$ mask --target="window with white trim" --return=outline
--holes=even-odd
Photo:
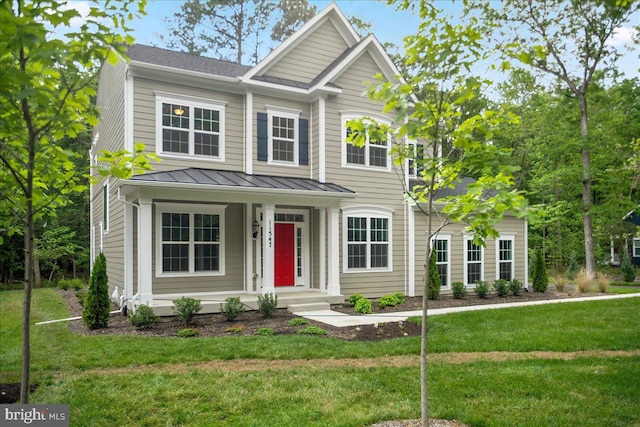
[[[103,212],[102,229],[105,233],[109,231],[109,182],[107,181],[103,186]]]
[[[226,103],[217,101],[188,97],[172,97],[163,95],[156,97],[157,130],[156,151],[158,155],[183,156],[195,156],[211,160],[224,160],[224,130],[225,108]]]
[[[392,235],[391,231],[392,227],[391,211],[386,209],[370,210],[355,210],[348,208],[343,210],[344,244],[345,244],[343,266],[344,272],[373,271],[392,271]]]
[[[343,154],[343,166],[350,167],[359,167],[377,169],[390,170],[391,163],[389,158],[390,138],[379,138],[375,140],[366,135],[364,146],[359,147],[354,144],[346,141],[352,132],[348,125],[349,120],[362,118],[362,115],[342,115],[342,122]]]
[[[441,285],[446,287],[450,286],[450,241],[451,235],[438,235],[436,239],[432,239],[432,249],[435,253],[436,259],[436,266],[441,279]]]
[[[409,177],[420,177],[423,169],[424,153],[424,144],[419,144],[414,141],[409,142],[410,155],[412,156],[407,159],[407,169]]]
[[[640,257],[640,238],[634,238],[633,241],[633,257]]]
[[[514,237],[501,237],[496,240],[496,267],[497,279],[500,279],[510,281],[514,278]]]
[[[224,212],[226,206],[214,205],[183,206],[179,204],[162,204],[156,204],[156,240],[157,244],[156,253],[156,270],[158,276],[167,275],[224,275],[224,225],[225,221]]]
[[[298,165],[299,155],[299,129],[298,129],[300,113],[299,111],[281,108],[267,107],[268,121],[268,140],[269,162],[281,164],[288,164],[294,166]]]
[[[483,247],[474,243],[472,237],[466,237],[464,241],[465,247],[464,269],[465,271],[465,285],[471,285],[476,283],[476,282],[484,280],[483,275]]]

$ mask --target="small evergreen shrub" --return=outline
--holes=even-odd
[[[520,293],[522,289],[522,284],[519,280],[514,278],[510,281],[508,285],[509,289],[513,296],[519,296]]]
[[[258,310],[264,318],[269,318],[276,312],[278,304],[278,296],[272,293],[262,295],[258,295]]]
[[[387,307],[394,307],[400,303],[400,301],[395,294],[391,294],[393,295],[386,295],[382,297],[378,300],[378,304],[379,308],[383,309]]]
[[[138,305],[133,313],[130,317],[130,320],[133,326],[139,329],[143,329],[147,328],[153,324],[158,322],[158,318],[150,307],[146,305]]]
[[[622,263],[621,264],[620,269],[624,282],[634,282],[636,275],[635,268],[631,261],[629,256],[626,250],[623,255]]]
[[[303,318],[295,318],[293,319],[292,319],[288,322],[290,326],[300,326],[305,325],[309,323],[307,319]]]
[[[545,263],[542,251],[538,249],[535,253],[535,256],[533,272],[533,282],[532,286],[534,291],[543,293],[547,291],[548,287],[548,277]]]
[[[90,329],[107,328],[110,306],[108,287],[108,281],[106,259],[103,253],[100,253],[96,259],[94,265],[93,270],[91,274],[89,286],[83,308],[82,317],[86,325]]]
[[[452,289],[453,297],[457,299],[462,299],[467,297],[467,290],[465,286],[462,282],[456,282],[452,283]]]
[[[198,335],[197,331],[191,328],[186,328],[179,331],[178,330],[177,336],[183,338],[189,338],[194,337]]]
[[[61,279],[58,283],[58,288],[65,290],[73,289],[74,290],[79,290],[83,288],[85,284],[84,284],[82,280],[78,279]]]
[[[365,298],[361,298],[356,302],[355,307],[355,311],[359,313],[366,314],[371,314],[372,312],[372,304],[370,300]]]
[[[255,335],[266,336],[271,336],[275,335],[276,332],[274,328],[266,327],[264,328],[260,328],[256,331]]]
[[[509,282],[503,279],[499,279],[495,281],[494,280],[493,287],[499,297],[506,297],[509,291]]]
[[[240,333],[244,331],[246,327],[242,326],[231,326],[233,327],[226,328],[224,331],[227,333]]]
[[[392,295],[398,300],[397,304],[403,304],[405,301],[405,295],[401,292],[397,292]]]
[[[437,300],[439,297],[441,289],[441,280],[440,275],[437,269],[436,258],[435,251],[432,250],[429,263],[429,278],[428,295],[428,299],[433,300]]]
[[[182,297],[172,301],[174,305],[174,311],[179,319],[182,321],[185,326],[191,325],[195,316],[202,308],[200,300],[186,297]]]
[[[309,326],[309,327],[302,329],[297,332],[297,334],[304,335],[327,335],[327,331],[319,327],[315,326]]]
[[[349,304],[353,307],[356,305],[357,301],[364,298],[365,297],[361,294],[353,294],[349,296],[348,299]]]
[[[225,299],[225,302],[220,304],[221,311],[224,316],[228,321],[232,321],[236,320],[239,315],[244,311],[244,307],[239,297],[229,297]]]
[[[474,291],[476,295],[480,298],[485,298],[488,296],[489,290],[489,283],[485,281],[477,281],[476,284]]]

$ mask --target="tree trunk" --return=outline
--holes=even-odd
[[[30,384],[30,322],[32,291],[34,272],[33,265],[34,259],[33,255],[34,241],[33,210],[31,198],[28,196],[26,202],[26,211],[27,223],[25,233],[25,274],[24,295],[22,319],[22,368],[21,377],[20,404],[28,404],[29,400]]]
[[[580,94],[579,101],[581,114],[580,118],[581,134],[583,141],[583,146],[581,150],[581,155],[583,172],[582,179],[583,228],[584,232],[585,257],[585,267],[587,275],[592,278],[595,277],[596,271],[593,238],[593,230],[591,208],[591,164],[588,134],[588,117],[587,102],[585,94]]]
[[[436,177],[432,175],[430,182],[429,193],[427,207],[428,211],[427,222],[427,238],[425,254],[425,261],[424,268],[425,272],[423,292],[422,311],[421,336],[421,354],[420,358],[421,362],[421,414],[423,426],[429,426],[428,385],[427,359],[428,329],[428,293],[430,281],[429,266],[429,262],[431,254],[431,238],[433,225],[432,220],[433,192]]]

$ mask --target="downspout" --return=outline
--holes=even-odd
[[[134,207],[138,210],[138,218],[140,214],[139,211],[140,207],[139,204],[127,201],[121,194],[121,187],[117,187],[117,200],[126,205]],[[121,308],[126,305],[127,299],[123,293],[123,296],[119,298]],[[135,300],[140,298],[140,288],[137,293],[131,297],[130,301],[133,303]],[[129,278],[125,278],[125,294],[126,292],[126,282]],[[134,284],[130,283],[132,289]],[[139,279],[138,282],[139,284]],[[139,303],[140,305],[140,300]]]

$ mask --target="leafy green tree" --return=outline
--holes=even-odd
[[[52,281],[60,259],[63,258],[75,260],[80,254],[82,248],[74,241],[75,233],[66,226],[59,226],[55,221],[46,227],[39,238],[36,238],[36,248],[34,252],[34,257],[40,261],[46,260],[51,264],[48,282]]]
[[[134,40],[127,34],[126,20],[144,11],[145,2],[126,1],[107,5],[97,3],[91,6],[85,16],[69,4],[52,0],[33,2],[15,0],[0,2],[0,68],[1,72],[0,97],[0,207],[2,211],[10,213],[11,217],[0,217],[4,221],[0,225],[13,233],[17,230],[23,230],[25,246],[25,291],[22,325],[22,350],[21,403],[28,403],[29,395],[31,353],[30,336],[31,297],[34,278],[34,250],[36,221],[54,213],[58,208],[69,203],[68,194],[84,189],[73,161],[74,155],[59,144],[64,137],[76,137],[88,124],[92,126],[98,122],[98,112],[92,102],[96,93],[92,82],[101,63],[106,60],[116,62],[119,54],[126,58],[126,44]],[[129,164],[129,171],[137,168],[136,158],[131,158],[121,164]],[[107,168],[116,171],[122,166],[112,165]]]
[[[473,2],[482,12],[489,25],[496,29],[498,42],[497,50],[509,61],[516,61],[554,79],[566,89],[566,94],[575,100],[574,110],[580,114],[576,128],[580,131],[579,139],[575,140],[575,152],[581,159],[581,175],[575,182],[581,184],[582,200],[582,213],[586,270],[587,274],[594,278],[596,268],[593,231],[592,152],[594,145],[590,135],[594,128],[590,125],[589,90],[599,75],[615,75],[615,60],[619,54],[609,41],[616,30],[629,22],[630,16],[640,8],[640,2],[634,1],[619,2],[610,0],[589,1],[585,0],[542,0],[534,2],[527,0],[507,0],[500,3],[498,7],[488,2]],[[502,67],[507,68],[510,63],[505,63]]]
[[[110,303],[108,289],[108,282],[106,258],[103,253],[100,253],[95,260],[86,296],[85,302],[83,306],[82,317],[84,322],[89,329],[99,329],[107,327],[110,308]]]
[[[401,167],[410,159],[421,171],[420,184],[406,192],[427,217],[427,243],[445,226],[454,222],[466,223],[468,232],[474,234],[474,242],[484,245],[484,239],[498,234],[494,226],[509,212],[522,216],[527,213],[526,202],[523,195],[513,189],[513,169],[508,163],[509,153],[489,143],[503,125],[517,119],[514,115],[488,109],[464,118],[462,105],[471,103],[485,82],[471,76],[470,69],[481,57],[481,44],[482,34],[477,21],[471,20],[464,24],[454,25],[451,17],[444,16],[428,2],[423,1],[414,9],[419,11],[421,23],[417,34],[405,38],[405,62],[402,69],[407,71],[405,79],[398,82],[383,81],[369,89],[368,94],[371,99],[384,103],[383,113],[395,115],[396,127],[382,125],[366,118],[349,124],[352,130],[349,140],[356,145],[363,145],[367,134],[370,140],[379,140],[391,134],[394,142],[391,152],[395,165]],[[423,424],[428,426],[427,336],[427,298],[431,281],[428,266],[431,256],[431,244],[426,244],[421,350],[421,408]],[[456,186],[463,177],[475,177],[463,195],[444,198],[436,197],[437,190]],[[436,201],[441,202],[446,219],[438,224],[434,223]],[[408,140],[419,141],[425,143],[425,149],[421,156]],[[400,8],[411,8],[413,3],[406,1],[399,3]]]

